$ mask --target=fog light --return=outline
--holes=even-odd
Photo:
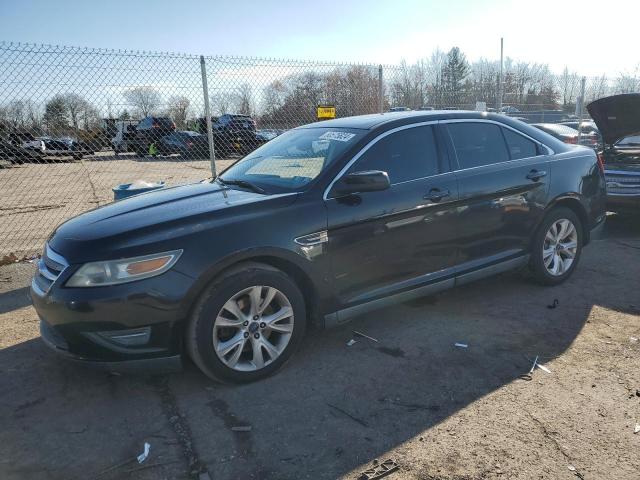
[[[101,338],[118,345],[125,346],[138,346],[147,344],[150,338],[151,331],[151,327],[144,327],[142,328],[123,330],[100,332],[95,333]]]

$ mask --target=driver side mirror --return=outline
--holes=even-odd
[[[378,191],[382,191],[390,188],[390,181],[387,173],[383,171],[372,170],[355,172],[342,176],[334,185],[331,192],[333,196],[342,196],[351,194]]]

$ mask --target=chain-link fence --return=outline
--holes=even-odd
[[[451,52],[409,65],[384,66],[298,61],[107,50],[0,42],[0,263],[7,264],[37,255],[49,233],[61,222],[77,214],[114,200],[114,187],[123,184],[150,187],[137,180],[173,184],[197,180],[210,176],[214,167],[219,171],[244,155],[288,129],[317,120],[318,106],[333,106],[338,117],[405,109],[465,109],[498,110],[531,122],[567,120],[574,117],[581,93],[581,77],[574,73],[551,74],[546,66],[507,63],[501,76],[498,62],[481,61],[469,64]],[[621,91],[639,91],[638,75],[586,79],[585,101]]]

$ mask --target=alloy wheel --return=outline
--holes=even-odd
[[[550,227],[545,236],[542,253],[544,265],[548,273],[554,276],[561,276],[569,270],[575,259],[578,248],[578,234],[575,226],[569,219],[557,219]]]
[[[270,364],[278,358],[289,344],[294,329],[294,317],[291,302],[280,290],[269,286],[252,286],[233,295],[223,306],[218,313],[213,327],[213,346],[217,356],[227,367],[239,371],[252,371],[259,370]]]

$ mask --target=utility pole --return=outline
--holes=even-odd
[[[500,66],[498,84],[497,99],[496,106],[497,112],[501,112],[502,108],[503,90],[503,37],[501,37],[500,42]]]

